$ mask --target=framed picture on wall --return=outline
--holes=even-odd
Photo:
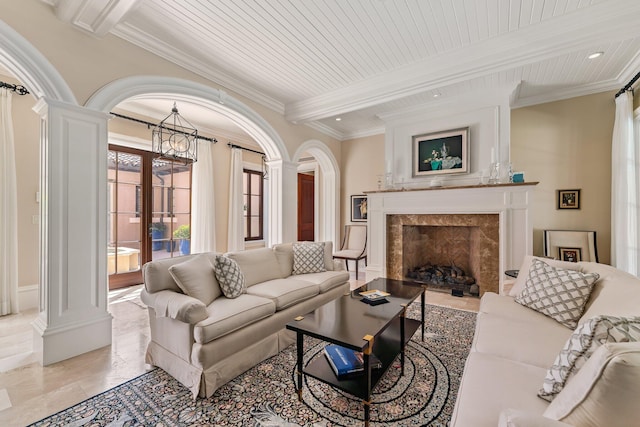
[[[569,248],[562,247],[558,248],[559,254],[559,259],[563,261],[574,262],[578,262],[582,260],[581,253],[581,248]]]
[[[469,173],[469,127],[466,128],[456,129],[433,133],[413,136],[413,177],[447,174]]]
[[[558,190],[557,209],[580,209],[580,189],[572,189],[570,190]]]
[[[351,195],[351,222],[367,222],[367,195]]]

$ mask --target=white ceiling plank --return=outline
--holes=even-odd
[[[488,37],[494,37],[500,34],[499,21],[499,5],[498,0],[487,0],[487,10],[488,32]]]
[[[451,12],[453,14],[455,21],[457,25],[457,31],[459,35],[460,46],[465,46],[471,44],[471,33],[470,22],[467,16],[465,8],[465,2],[459,1],[450,3],[452,7]]]
[[[508,31],[517,31],[520,27],[521,8],[522,4],[522,0],[509,0],[509,26]]]

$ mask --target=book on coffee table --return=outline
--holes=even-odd
[[[365,298],[371,301],[380,299],[390,295],[390,293],[378,290],[370,290],[368,291],[360,292],[359,294]]]
[[[359,374],[364,372],[364,357],[363,353],[334,344],[330,344],[324,347],[324,353],[330,364],[334,372],[339,379]],[[382,365],[380,360],[373,354],[370,354],[370,360],[371,368],[376,369],[381,368]]]

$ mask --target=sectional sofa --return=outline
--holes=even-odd
[[[590,262],[570,263],[527,257],[522,265],[516,282],[508,295],[485,293],[482,298],[471,352],[467,359],[451,423],[451,427],[569,427],[621,427],[640,426],[640,343],[640,320],[640,279],[609,266]],[[595,273],[598,277],[574,329],[517,301],[526,287],[536,279],[542,287],[552,285],[555,271],[545,267],[539,277],[533,275],[540,261],[553,268],[577,271],[587,275]],[[584,362],[585,350],[590,344],[595,352]],[[559,377],[567,379],[563,386],[554,380]],[[545,389],[555,392],[551,397]]]
[[[296,266],[293,244],[280,244],[272,247],[225,254],[223,259],[213,253],[198,254],[149,262],[143,266],[144,288],[141,294],[142,301],[148,306],[151,338],[146,354],[146,362],[162,368],[191,390],[194,396],[209,397],[222,385],[260,362],[276,354],[295,341],[295,334],[285,330],[286,323],[344,294],[349,292],[349,275],[332,257],[333,247],[331,242],[321,242],[322,248],[313,268]],[[245,286],[237,297],[225,297],[225,287],[221,288],[214,270],[217,262],[232,260],[239,269]],[[301,271],[316,271],[302,274],[294,274]]]

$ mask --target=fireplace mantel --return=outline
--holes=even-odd
[[[417,189],[368,191],[368,264],[366,270],[367,282],[377,277],[387,277],[387,215],[402,214],[499,214],[499,291],[503,289],[503,271],[518,268],[524,256],[532,254],[533,246],[532,196],[536,182],[489,185],[479,185]]]

